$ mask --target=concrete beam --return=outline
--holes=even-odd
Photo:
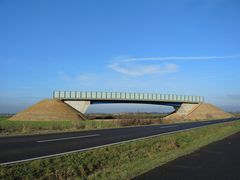
[[[67,100],[63,102],[65,103],[72,107],[78,111],[82,113],[85,113],[91,103],[90,101],[73,101]]]

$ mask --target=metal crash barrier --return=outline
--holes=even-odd
[[[54,91],[53,94],[53,98],[55,99],[70,100],[116,100],[137,101],[155,101],[174,102],[178,102],[199,103],[203,103],[204,101],[204,97],[202,96],[196,96],[182,95],[168,94],[148,93],[142,93],[114,92],[104,92],[84,91]]]

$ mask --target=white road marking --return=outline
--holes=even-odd
[[[85,138],[90,137],[100,136],[100,134],[94,134],[92,135],[79,136],[69,137],[63,138],[51,139],[36,141],[39,143],[49,142],[58,141],[66,140],[73,139]]]
[[[7,165],[19,163],[35,160],[46,158],[59,156],[61,155],[65,155],[78,152],[82,152],[99,148],[101,148],[109,146],[122,144],[130,142],[132,142],[136,141],[150,138],[155,137],[161,136],[168,135],[172,134],[186,131],[194,129],[202,128],[202,126],[198,126],[198,127],[187,128],[187,129],[173,131],[159,134],[153,135],[148,136],[139,138],[132,139],[118,142],[106,144],[105,145],[95,146],[87,148],[75,150],[59,153],[54,154],[50,155],[41,156],[33,158],[31,158],[20,160],[12,161],[8,162],[0,163],[0,165]]]
[[[177,127],[179,125],[171,125],[167,126],[159,127],[162,129],[166,128]]]
[[[118,145],[130,142],[132,142],[145,139],[149,139],[149,138],[161,136],[168,135],[176,133],[178,133],[195,129],[197,129],[205,127],[206,126],[196,126],[198,127],[193,127],[180,130],[177,130],[160,134],[152,135],[144,137],[132,139],[131,140],[127,140],[113,143],[105,144],[106,145],[95,146],[88,148],[81,149],[75,150],[59,153],[54,154],[50,155],[41,156],[33,158],[31,158],[20,160],[12,161],[8,162],[0,163],[0,165],[7,165],[19,163],[35,160],[58,156],[65,155],[73,153],[82,152],[99,148],[101,148],[114,145]],[[214,124],[210,124],[209,126],[219,124],[217,123],[212,123]],[[222,122],[224,123],[233,122],[231,121],[225,121],[227,122]]]

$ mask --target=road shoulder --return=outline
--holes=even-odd
[[[240,132],[230,136],[222,140],[208,145],[188,155],[181,157],[162,166],[156,168],[150,171],[135,178],[136,180],[153,179],[162,179],[166,180],[179,179],[190,180],[194,179],[196,180],[205,179],[205,180],[209,179],[213,179],[224,180],[229,179],[233,180],[235,179],[239,179],[240,175],[240,153],[239,155],[240,149]]]

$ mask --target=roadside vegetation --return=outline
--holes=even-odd
[[[119,145],[110,146],[89,151],[44,159],[31,161],[14,165],[0,166],[0,179],[129,179],[148,171],[153,168],[159,166],[177,158],[178,157],[188,154],[210,143],[221,139],[232,134],[240,131],[240,120],[238,121],[213,125],[183,132],[140,140]]]
[[[168,113],[121,113],[119,114],[88,114],[88,117],[91,119],[127,119],[131,118],[131,119],[135,118],[140,119],[157,119],[162,118],[168,115]]]
[[[115,123],[111,121],[96,121],[92,120],[78,121],[12,121],[8,120],[8,117],[0,117],[0,134],[3,136],[8,135],[27,134],[40,133],[59,132],[70,131],[87,130],[91,129],[104,128],[116,127],[119,126]]]
[[[8,120],[9,116],[0,116],[0,135],[3,136],[8,135],[29,134],[46,133],[57,132],[72,131],[89,130],[93,129],[112,128],[131,126],[161,124],[162,122],[162,114],[135,114],[113,115],[109,115],[98,115],[90,116],[90,120],[74,121],[17,121],[12,121]]]
[[[236,118],[240,118],[240,112],[234,112],[232,113]]]

